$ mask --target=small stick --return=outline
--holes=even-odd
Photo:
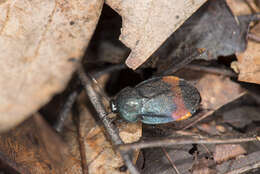
[[[74,90],[69,94],[68,98],[62,108],[57,118],[56,125],[55,123],[54,128],[58,133],[62,132],[64,125],[64,123],[67,119],[72,108],[72,107],[76,100],[78,96],[81,92],[82,90],[82,86],[81,88],[79,84],[77,85],[76,85]],[[93,76],[93,78],[98,78],[105,74],[110,73],[114,71],[117,71],[126,68],[125,64],[116,64],[118,65],[113,65],[106,68],[104,70],[98,71],[93,72],[91,76]]]
[[[91,79],[85,75],[82,65],[81,64],[78,71],[79,77],[82,83],[89,98],[97,112],[100,119],[103,123],[104,126],[114,145],[118,146],[123,144],[123,142],[118,134],[118,131],[116,127],[112,124],[107,116],[107,112],[106,112],[104,107],[101,101],[100,102],[100,97],[95,91],[92,86]],[[137,170],[132,161],[130,155],[127,151],[120,151],[119,149],[119,152],[127,167],[131,174],[139,174],[138,170]]]
[[[80,123],[80,115],[81,117],[80,113],[78,116],[72,118],[75,118],[73,119],[75,123],[77,130],[77,134],[78,134],[77,138],[79,145],[79,149],[81,160],[82,172],[83,174],[87,174],[89,173],[88,170],[88,165],[86,156],[85,141],[83,129],[81,129],[82,127]]]
[[[165,149],[166,148],[161,147],[163,148],[161,148],[164,153],[171,164],[174,170],[175,170],[177,174],[181,174],[180,173],[176,166],[172,160],[168,153]]]
[[[64,126],[64,122],[67,120],[70,110],[71,112],[72,107],[76,100],[80,92],[77,90],[76,90],[72,92],[69,96],[62,108],[55,125],[54,124],[54,128],[57,132],[61,133]]]
[[[80,150],[81,161],[83,174],[88,174],[88,166],[86,157],[85,144],[85,140],[83,136],[82,135],[80,128],[78,128],[78,138]]]
[[[171,74],[176,72],[187,65],[188,64],[190,63],[203,53],[206,51],[202,49],[198,49],[192,53],[187,58],[176,64],[170,66],[170,68],[169,68],[161,74],[158,75],[166,75]]]
[[[225,174],[240,174],[244,173],[253,169],[259,168],[260,166],[260,161],[254,164],[250,165],[237,169],[231,171]]]
[[[205,144],[201,144],[201,146],[205,149],[209,156],[211,156],[212,155],[209,150],[207,146]]]
[[[260,43],[260,36],[258,36],[252,33],[248,33],[248,38],[259,43]]]
[[[245,2],[249,8],[252,13],[257,13],[258,9],[259,8],[255,5],[257,4],[250,0],[245,0]],[[249,3],[252,2],[254,3]]]
[[[180,129],[184,130],[187,129],[191,127],[202,120],[213,114],[217,109],[213,110],[210,110],[208,111],[200,117],[195,120],[189,124],[182,128]]]
[[[188,137],[184,138],[167,138],[148,141],[142,142],[130,143],[122,145],[119,145],[119,149],[122,151],[126,151],[138,149],[156,147],[165,147],[175,145],[197,144],[227,144],[238,143],[255,141],[259,141],[256,137],[236,138],[225,139],[217,138],[199,138]]]
[[[250,17],[251,21],[256,21],[257,23],[260,19],[260,13],[255,13],[251,15],[243,15],[246,16]]]
[[[237,76],[236,73],[235,73],[231,70],[222,68],[210,67],[203,66],[201,65],[194,64],[190,64],[185,67],[186,68],[193,70],[206,72],[214,74],[222,75],[230,77],[235,77]]]

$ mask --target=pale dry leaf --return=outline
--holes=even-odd
[[[252,11],[251,7],[255,9],[257,9],[256,5],[255,4],[254,0],[247,0],[247,2],[244,0],[226,0],[227,3],[229,7],[233,14],[233,15],[237,16],[242,15],[248,15],[252,13]]]
[[[254,42],[256,41],[249,40],[248,43],[247,48],[245,51],[245,52],[237,54],[237,58],[238,60],[237,66],[239,73],[238,80],[246,82],[248,82],[260,84],[260,43]],[[255,26],[251,32],[260,37],[260,24],[259,24]]]
[[[123,22],[122,26],[120,39],[125,45],[131,49],[131,52],[126,61],[127,66],[133,69],[137,68],[146,61],[153,52],[179,27],[183,24],[185,20],[193,14],[206,0],[153,0],[155,1],[147,0],[123,0],[106,0],[105,2],[122,16],[122,20]]]
[[[123,161],[121,158],[119,153],[114,150],[109,141],[106,137],[104,133],[104,132],[100,126],[96,126],[91,128],[91,130],[86,137],[85,141],[86,145],[86,156],[90,174],[100,173],[113,174],[118,174],[123,173],[120,171],[120,167],[124,165]],[[125,122],[119,124],[119,132],[120,136],[124,141],[126,143],[131,143],[137,141],[138,141],[141,136],[141,123],[129,123]],[[136,152],[134,156],[135,161],[137,158],[138,152]],[[128,136],[132,137],[130,138],[130,140]]]
[[[248,40],[247,48],[244,52],[236,54],[238,61],[236,62],[232,62],[231,67],[235,72],[239,73],[238,80],[246,82],[248,82],[260,84],[260,44],[254,41],[250,40]],[[256,5],[254,0],[246,0],[248,1],[240,0],[226,0],[233,13],[235,16],[252,14],[253,13],[260,12],[260,10]],[[260,37],[260,23],[253,28],[250,32],[253,32],[256,36]]]
[[[237,144],[223,144],[221,145],[216,145],[214,155],[214,160],[218,163],[228,160],[232,158],[234,158],[240,155],[246,154],[247,152],[241,145]]]
[[[194,161],[192,168],[192,174],[215,174],[217,173],[215,169],[211,169],[212,166],[214,166],[214,162],[210,159],[202,158],[199,159]]]
[[[69,1],[58,0],[54,1],[49,0],[45,1],[35,0],[30,1],[26,0],[5,0],[0,2],[0,67],[1,71],[0,76],[0,131],[5,130],[16,125],[49,101],[54,94],[62,90],[66,85],[77,64],[70,61],[72,57],[78,61],[83,54],[96,26],[103,4],[103,0]]]
[[[195,85],[199,91],[201,95],[202,100],[201,102],[202,108],[213,109],[218,108],[233,100],[242,93],[243,93],[243,89],[236,83],[231,80],[227,77],[224,77],[212,74],[205,74]]]
[[[82,93],[78,98],[78,107],[79,115],[77,123],[78,128],[76,129],[74,124],[71,122],[65,126],[63,134],[66,140],[69,145],[71,153],[79,159],[77,160],[81,160],[85,158],[85,162],[83,161],[87,166],[89,174],[124,174],[129,173],[128,171],[124,172],[119,170],[124,164],[124,163],[120,155],[117,151],[115,147],[113,147],[109,138],[109,135],[104,132],[106,132],[102,124],[95,119],[95,112],[93,112],[90,101],[87,98],[86,94]],[[118,129],[118,133],[124,143],[132,143],[137,141],[141,138],[142,134],[142,126],[141,122],[135,123],[124,122],[118,121],[114,121]],[[97,90],[103,89],[107,83],[109,79],[109,75],[106,74],[100,77],[97,81],[98,86]],[[136,150],[133,155],[133,162],[135,162],[138,156],[139,150]],[[110,103],[103,101],[104,106],[108,107]],[[109,114],[108,117],[115,118],[116,114]]]
[[[209,109],[213,109],[214,110],[230,102],[236,98],[244,92],[244,91],[240,86],[240,85],[234,82],[228,77],[223,76],[194,70],[190,70],[185,68],[176,73],[177,76],[187,80],[191,83],[197,88],[200,93],[201,97],[201,108]]]
[[[95,121],[93,113],[91,113],[89,109],[81,105],[79,111],[80,109],[79,124],[79,131],[80,137],[78,138],[77,132],[74,125],[71,124],[67,125],[67,129],[65,129],[64,135],[66,140],[69,145],[71,153],[79,159],[77,160],[82,160],[80,156],[85,155],[86,161],[86,165],[88,166],[88,170],[89,174],[124,174],[128,172],[121,172],[120,167],[124,165],[123,161],[120,155],[112,145],[108,137],[105,133],[105,131],[103,127]],[[141,138],[142,132],[142,126],[141,122],[137,123],[119,122],[117,126],[119,130],[119,134],[122,139],[125,143],[131,143],[137,141]],[[84,141],[80,146],[84,146],[79,148],[79,138]],[[135,151],[133,158],[136,159],[139,151]],[[79,151],[79,149],[84,151],[85,154]],[[91,103],[87,103],[88,106]]]

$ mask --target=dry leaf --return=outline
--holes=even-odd
[[[196,161],[195,159],[195,162],[192,167],[192,174],[215,174],[217,173],[215,169],[213,169],[209,168],[215,165],[213,161],[209,159],[203,158]]]
[[[103,4],[103,0],[71,1],[64,1],[60,0],[54,1],[49,0],[47,1],[34,0],[30,1],[26,0],[8,0],[0,2],[0,67],[1,71],[0,78],[0,131],[5,130],[16,125],[49,101],[54,94],[60,91],[64,88],[76,66],[71,60],[71,58],[79,59],[83,54],[96,26]]]
[[[220,133],[217,129],[215,123],[216,125],[215,121],[211,121],[213,122],[205,123],[197,124],[197,127],[196,128],[204,132],[205,132],[210,135],[220,135]]]
[[[128,47],[132,50],[126,61],[126,63],[130,68],[135,69],[145,62],[149,57],[177,28],[203,4],[207,0],[159,0],[155,1],[145,0],[141,1],[137,0],[133,1],[111,0],[106,0],[107,4],[121,15],[123,22],[121,32],[120,40]]]
[[[201,104],[202,108],[207,109],[216,109],[228,103],[233,100],[243,92],[243,90],[240,86],[240,85],[232,81],[229,77],[225,77],[220,75],[212,74],[199,71],[191,70],[184,68],[184,69],[176,73],[176,75],[185,79],[189,81],[194,84],[197,89],[199,90],[201,97]]]
[[[203,109],[204,108],[209,109],[219,108],[219,107],[228,103],[238,96],[238,95],[242,93],[243,91],[240,86],[240,85],[232,81],[228,77],[224,77],[212,74],[205,74],[196,85],[201,95],[202,100],[201,104]]]
[[[235,18],[226,4],[225,0],[209,0],[189,18],[184,23],[179,29],[175,31],[149,59],[144,65],[149,65],[157,68],[157,73],[167,74],[171,71],[175,71],[195,59],[216,60],[220,56],[229,56],[234,54],[237,52],[241,52],[245,51],[247,42],[246,36],[248,31],[249,19],[239,18]]]
[[[120,153],[115,152],[109,141],[108,141],[103,132],[105,132],[98,126],[92,128],[91,132],[89,132],[86,138],[86,152],[87,162],[89,165],[89,173],[92,174],[99,173],[114,174],[118,173],[118,174],[122,173],[119,168],[124,165],[124,164],[119,154]],[[135,124],[128,123],[124,122],[123,124],[121,123],[119,128],[120,130],[120,135],[124,142],[127,142],[128,138],[128,137],[124,135],[129,135],[134,138],[135,141],[128,141],[128,143],[134,142],[138,140],[141,136],[141,123]],[[136,153],[135,158],[136,159],[137,158]]]
[[[238,80],[246,82],[248,82],[260,84],[260,44],[255,42],[251,40],[248,40],[248,43],[247,48],[243,53],[239,53],[235,54],[237,55],[238,62],[233,62],[231,66],[238,74],[239,72]],[[256,12],[260,12],[260,9],[256,6],[255,1],[251,0],[247,0],[247,2],[246,2],[242,0],[226,0],[234,15],[239,16],[237,15],[242,15],[251,14]],[[260,24],[258,24],[250,31],[259,36],[260,36]]]
[[[214,160],[218,163],[225,161],[238,156],[246,153],[246,151],[241,145],[237,144],[225,144],[221,145],[216,145],[216,148],[214,154]]]
[[[249,39],[248,44],[246,51],[240,54],[237,54],[238,63],[237,68],[238,66],[239,75],[238,80],[248,82],[260,84],[260,43],[255,42]],[[255,34],[259,37],[260,37],[260,24],[259,24],[255,26],[251,32]]]
[[[256,171],[258,171],[259,167],[259,160],[260,152],[258,151],[251,153],[236,160],[228,161],[216,166],[216,168],[218,172],[218,174],[234,174],[249,173],[254,170]],[[255,172],[257,173],[259,172]]]
[[[70,154],[68,150],[68,147],[61,139],[45,122],[39,115],[36,115],[22,123],[22,124],[6,133],[2,133],[0,136],[0,156],[3,155],[11,161],[5,160],[2,162],[7,162],[10,167],[15,168],[18,172],[22,173],[43,174],[50,173],[61,174],[72,173],[77,174],[81,174],[82,172],[80,161],[79,161]]]
[[[81,105],[79,111],[80,109],[79,124],[79,131],[80,137],[79,139],[74,128],[72,131],[73,125],[68,125],[68,129],[65,129],[64,134],[69,145],[72,153],[80,160],[80,154],[85,156],[89,174],[121,174],[124,172],[120,172],[120,167],[124,165],[124,164],[118,152],[116,152],[106,134],[104,129],[101,125],[97,123],[93,117],[93,113],[88,109]],[[142,127],[141,123],[133,123],[121,122],[116,125],[119,129],[120,136],[124,142],[129,143],[133,142],[138,141],[142,134]],[[79,145],[83,147],[78,148],[78,143],[80,138],[83,141],[81,145]],[[82,150],[85,151],[85,154],[82,154]],[[77,151],[81,148],[81,152]],[[135,158],[138,156],[135,154]]]
[[[232,12],[235,16],[243,15],[247,15],[252,13],[251,7],[255,8],[256,10],[257,8],[255,4],[254,0],[226,0],[226,1]],[[250,7],[249,5],[250,3]]]

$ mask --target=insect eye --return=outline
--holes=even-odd
[[[116,104],[114,100],[112,100],[111,99],[110,104],[111,111],[115,113],[118,112],[118,109]]]

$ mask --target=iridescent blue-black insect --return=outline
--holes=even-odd
[[[140,120],[144,123],[149,124],[160,124],[175,121],[183,120],[188,118],[194,114],[199,107],[200,101],[200,95],[197,89],[186,81],[177,77],[173,76],[166,76],[160,77],[152,78],[143,82],[132,88],[127,87],[122,90],[111,103],[111,110],[114,112],[119,113],[119,115],[128,121],[133,122]]]

